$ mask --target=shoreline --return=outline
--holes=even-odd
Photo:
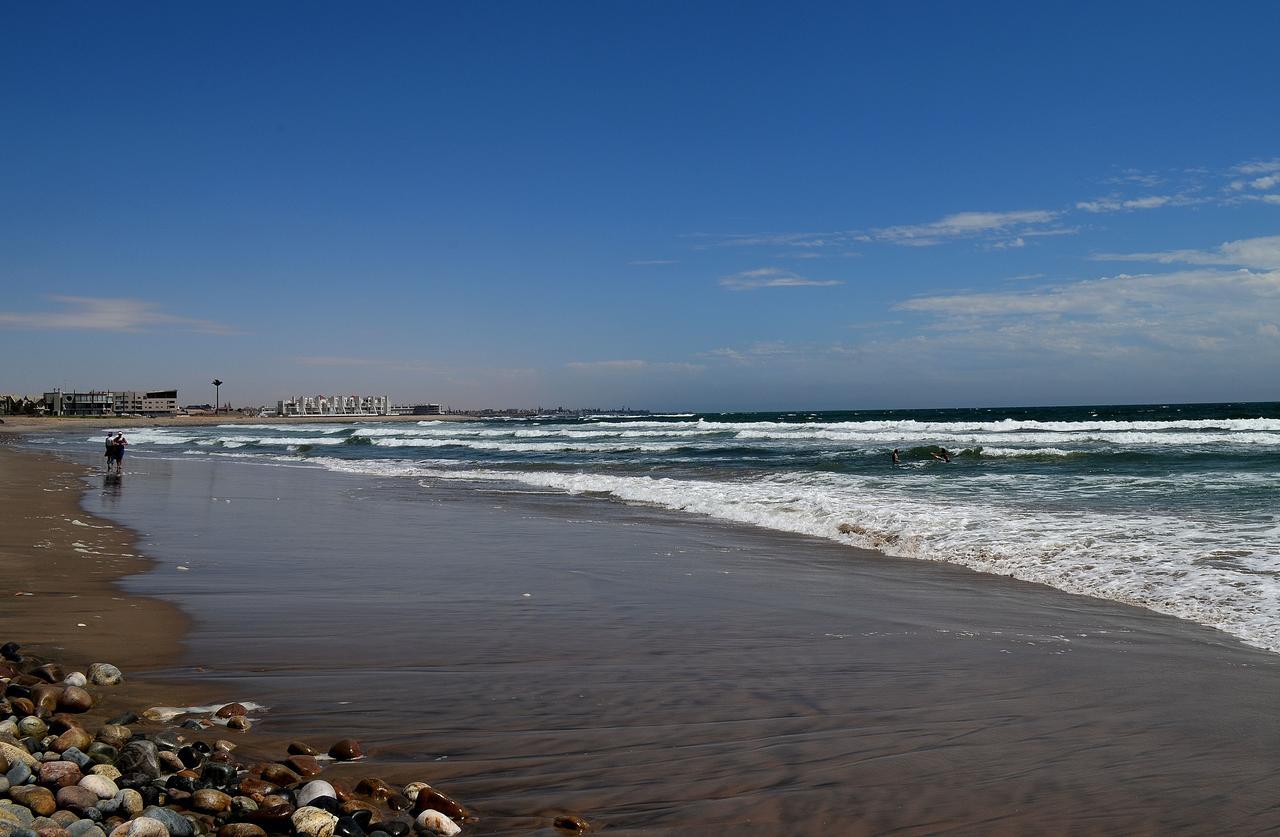
[[[66,431],[107,426],[111,428],[205,426],[231,425],[235,424],[252,425],[341,424],[370,423],[402,423],[415,424],[422,421],[466,422],[480,420],[470,415],[449,414],[426,416],[332,416],[266,417],[235,415],[158,416],[154,417],[95,416],[36,417],[18,416],[4,416],[0,425],[0,434],[16,434]]]
[[[71,502],[73,519],[99,526],[107,510],[118,533],[141,530],[156,561],[136,558],[142,570],[181,562],[192,571],[134,575],[125,587],[179,602],[194,621],[189,656],[202,667],[156,673],[188,691],[235,693],[272,707],[243,747],[266,747],[341,731],[367,743],[371,769],[390,780],[437,779],[482,815],[474,834],[527,833],[570,808],[615,833],[695,833],[749,827],[764,833],[922,833],[935,828],[962,834],[1197,834],[1216,822],[1244,832],[1280,826],[1264,792],[1280,743],[1269,709],[1280,682],[1280,663],[1218,631],[1143,610],[951,566],[907,562],[833,543],[605,501],[465,491],[398,480],[219,462],[136,458],[123,505],[83,487],[84,466],[0,445],[0,453],[44,462],[16,473],[37,501]],[[379,559],[372,567],[317,561],[324,551],[354,555],[375,532]],[[338,779],[360,768],[335,768]]]

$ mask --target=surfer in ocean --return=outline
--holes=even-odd
[[[948,451],[944,448],[940,448],[938,452],[931,452],[930,454],[933,459],[946,463],[950,463],[951,459]]]

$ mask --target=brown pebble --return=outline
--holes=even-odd
[[[252,799],[257,803],[261,804],[265,797],[278,791],[279,787],[273,783],[250,777],[241,781],[239,785],[239,790],[241,794]]]
[[[264,829],[256,824],[245,822],[239,823],[229,823],[222,826],[218,832],[218,837],[266,837],[266,833]]]
[[[42,763],[39,768],[38,775],[39,784],[49,788],[65,787],[77,784],[83,775],[79,767],[74,762],[66,761],[53,761]]]
[[[262,779],[280,786],[287,786],[298,782],[301,778],[298,774],[283,765],[276,764],[263,765],[259,773]]]
[[[387,798],[391,794],[396,792],[389,784],[380,778],[376,777],[366,777],[358,782],[355,788],[355,792],[363,796],[369,797],[377,801],[381,801]]]
[[[329,749],[328,754],[332,757],[338,760],[345,761],[361,758],[364,754],[361,746],[357,740],[348,738],[337,741]]]
[[[245,818],[251,822],[258,824],[264,828],[272,831],[284,829],[289,830],[291,826],[291,817],[295,810],[294,806],[286,802],[274,805],[261,807],[256,811],[250,812]]]
[[[194,793],[191,800],[191,807],[200,812],[211,814],[217,814],[227,810],[231,807],[232,799],[228,794],[212,789],[201,789]]]
[[[356,799],[341,801],[340,810],[345,814],[349,815],[359,811],[366,811],[370,812],[375,820],[380,818],[382,812],[377,806],[368,802]]]
[[[237,744],[225,739],[217,739],[214,745],[215,750],[229,753],[236,749]]]
[[[35,703],[30,699],[22,697],[13,697],[9,699],[12,711],[14,715],[21,716],[35,715],[37,711]]]
[[[55,734],[60,734],[71,728],[83,728],[83,720],[78,715],[62,712],[58,712],[51,715],[48,719],[48,725],[51,731]]]
[[[105,725],[98,730],[97,736],[97,740],[115,747],[119,748],[129,741],[132,736],[132,731],[129,727],[121,725]]]
[[[194,769],[184,767],[182,770],[178,771],[175,775],[196,780],[200,779],[200,774]]]
[[[305,778],[317,775],[322,772],[323,768],[315,757],[303,755],[291,756],[285,760],[285,764],[296,773]]]
[[[92,744],[93,739],[87,731],[79,728],[71,728],[56,737],[52,743],[53,751],[61,753],[72,747],[85,751]]]
[[[413,801],[406,796],[397,792],[386,796],[385,803],[392,811],[404,811],[413,807]]]
[[[164,750],[157,753],[162,766],[166,767],[171,772],[176,772],[185,769],[185,766],[176,752]]]
[[[93,707],[94,701],[90,693],[80,687],[68,686],[62,692],[58,699],[58,707],[64,711],[75,712],[85,712]]]
[[[184,806],[188,803],[192,796],[191,793],[174,788],[170,788],[165,792],[167,797],[167,802],[170,807],[175,805]]]
[[[15,802],[26,807],[38,816],[51,816],[58,808],[53,792],[47,788],[33,785],[11,787],[9,794],[10,798]],[[97,801],[95,794],[90,806]]]
[[[242,715],[240,716],[233,716],[227,720],[227,728],[239,731],[248,731],[252,725],[248,718]]]
[[[243,716],[247,714],[247,709],[241,703],[231,703],[223,706],[215,712],[215,716],[221,718],[230,718],[234,716]]]
[[[317,751],[313,748],[301,741],[292,741],[287,746],[287,753],[291,755],[304,755],[313,756],[317,755]]]
[[[61,682],[65,677],[63,670],[57,665],[52,663],[48,663],[31,670],[29,673],[43,681],[52,684]]]
[[[561,815],[556,817],[553,824],[555,828],[572,832],[582,832],[589,829],[589,823],[585,820],[575,815]]]
[[[56,807],[66,809],[82,815],[89,809],[95,807],[99,800],[97,794],[86,788],[75,785],[58,788],[56,796]]]
[[[417,814],[429,809],[433,809],[455,820],[460,820],[467,817],[467,811],[461,804],[447,795],[433,788],[424,788],[417,794],[414,810]]]
[[[272,808],[284,804],[292,804],[289,797],[282,794],[273,794],[265,796],[260,807],[264,809]]]
[[[60,826],[52,825],[37,829],[36,833],[41,837],[71,837],[70,832]]]

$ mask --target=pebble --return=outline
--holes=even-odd
[[[123,682],[124,678],[121,670],[112,664],[99,662],[91,664],[88,671],[88,678],[93,684],[103,686],[113,686]]]
[[[47,816],[55,812],[58,807],[53,792],[46,788],[32,785],[28,785],[11,789],[10,796],[13,801],[25,807],[37,815]]]
[[[6,800],[0,803],[0,820],[24,827],[30,826],[33,822],[35,818],[30,809],[12,802]]]
[[[259,826],[252,823],[229,823],[222,826],[218,832],[217,837],[266,837],[266,831]]]
[[[85,776],[79,781],[78,785],[91,791],[96,794],[99,799],[112,799],[120,790],[114,781],[104,776],[92,775]]]
[[[194,792],[190,801],[191,807],[198,811],[210,814],[218,814],[230,809],[232,802],[232,797],[220,791],[212,789],[202,789]]]
[[[415,811],[420,812],[430,809],[438,811],[454,819],[464,819],[468,815],[464,807],[447,795],[433,788],[428,787],[420,790],[415,800]]]
[[[303,755],[294,755],[285,760],[285,764],[302,778],[306,778],[317,775],[322,772],[323,768],[315,757]]]
[[[120,748],[131,739],[133,734],[131,729],[127,726],[116,724],[108,724],[100,728],[97,735],[96,740],[114,747]]]
[[[105,832],[93,821],[86,819],[80,819],[67,826],[67,831],[74,837],[106,837]]]
[[[56,806],[52,807],[46,812],[41,813],[51,814],[56,810],[60,808],[85,816],[89,809],[95,808],[100,798],[96,793],[89,789],[75,785],[62,787],[57,791],[56,800]]]
[[[44,737],[48,731],[48,726],[43,720],[35,716],[28,716],[21,719],[18,723],[18,728],[22,736],[30,736],[40,738]]]
[[[110,837],[170,837],[168,830],[163,822],[149,817],[141,817],[121,824],[111,832]]]
[[[312,756],[317,755],[317,751],[305,743],[298,741],[293,741],[288,744],[286,749],[288,754],[293,755],[308,755]]]
[[[247,708],[242,704],[237,702],[224,705],[214,713],[217,718],[229,718],[235,716],[243,716],[247,714]]]
[[[333,786],[328,782],[321,780],[313,780],[297,791],[297,805],[301,807],[310,805],[313,801],[320,797],[328,797],[335,800],[339,797]]]
[[[248,731],[252,725],[250,721],[247,717],[240,715],[229,718],[227,722],[227,728],[240,731]]]
[[[38,761],[25,749],[14,744],[2,741],[0,741],[0,753],[11,766],[18,762],[23,763],[30,768],[35,769],[38,765]]]
[[[364,754],[361,746],[357,740],[348,738],[337,741],[329,749],[328,754],[332,757],[341,761],[354,760],[363,757]]]
[[[94,760],[89,755],[74,747],[70,747],[61,753],[61,759],[74,764],[83,771],[92,766]]]
[[[459,833],[461,829],[452,819],[440,812],[433,809],[428,809],[420,813],[415,821],[416,828],[423,832],[441,835],[448,837]]]
[[[63,679],[63,684],[69,686],[83,687],[87,685],[88,680],[85,674],[81,672],[72,672]]]
[[[115,764],[116,768],[120,770],[123,775],[140,774],[148,778],[158,778],[161,774],[158,751],[155,742],[143,740],[132,740],[122,747]]]
[[[96,764],[90,769],[90,774],[103,776],[114,781],[120,779],[122,775],[120,771],[112,764]]]
[[[301,807],[292,815],[291,820],[295,830],[304,837],[332,837],[338,819],[335,815],[315,807]]]
[[[71,712],[85,712],[92,708],[94,702],[91,694],[82,688],[74,686],[67,686],[62,692],[58,699],[57,704],[60,709]]]
[[[582,818],[575,815],[561,815],[556,817],[553,823],[555,828],[567,831],[578,832],[586,831],[589,827],[589,823]]]
[[[53,749],[60,753],[72,747],[87,752],[94,742],[92,736],[82,728],[76,727],[70,727],[55,738],[51,745]]]
[[[194,824],[174,810],[153,805],[148,807],[142,812],[142,816],[152,818],[160,821],[168,831],[170,837],[194,837],[196,832]]]

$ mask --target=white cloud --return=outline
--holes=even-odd
[[[764,267],[723,277],[718,281],[722,287],[737,291],[773,287],[832,286],[844,284],[842,280],[817,280],[804,277],[788,270],[772,267]]]
[[[891,226],[874,230],[872,236],[877,240],[906,245],[929,246],[951,239],[964,238],[994,234],[1016,234],[1020,227],[1053,222],[1061,213],[1045,210],[1020,210],[1005,212],[968,211],[948,215],[937,221],[923,224]]]
[[[1268,175],[1251,181],[1249,185],[1258,190],[1268,190],[1280,184],[1280,175]]]
[[[1095,254],[1092,259],[1102,261],[1129,261],[1152,262],[1164,264],[1231,265],[1267,270],[1280,268],[1280,236],[1269,236],[1226,242],[1213,250],[1200,250],[1186,249],[1169,251],[1120,254]]]
[[[567,368],[582,372],[624,372],[649,370],[667,372],[677,372],[694,373],[703,371],[705,367],[697,364],[674,362],[655,362],[638,359],[618,359],[616,360],[584,361],[574,361],[564,364]]]
[[[1265,174],[1276,172],[1280,172],[1280,158],[1261,161],[1253,161],[1236,165],[1232,170],[1244,175]]]
[[[158,303],[122,298],[101,298],[55,295],[48,298],[64,306],[64,310],[32,313],[0,312],[0,326],[23,328],[89,330],[135,333],[167,328],[212,334],[233,334],[237,331],[230,326],[210,321],[170,314],[163,311]]]
[[[1134,199],[1125,199],[1107,198],[1084,202],[1078,202],[1075,208],[1092,213],[1158,208],[1176,203],[1181,203],[1186,199],[1181,199],[1175,196],[1161,195]]]

